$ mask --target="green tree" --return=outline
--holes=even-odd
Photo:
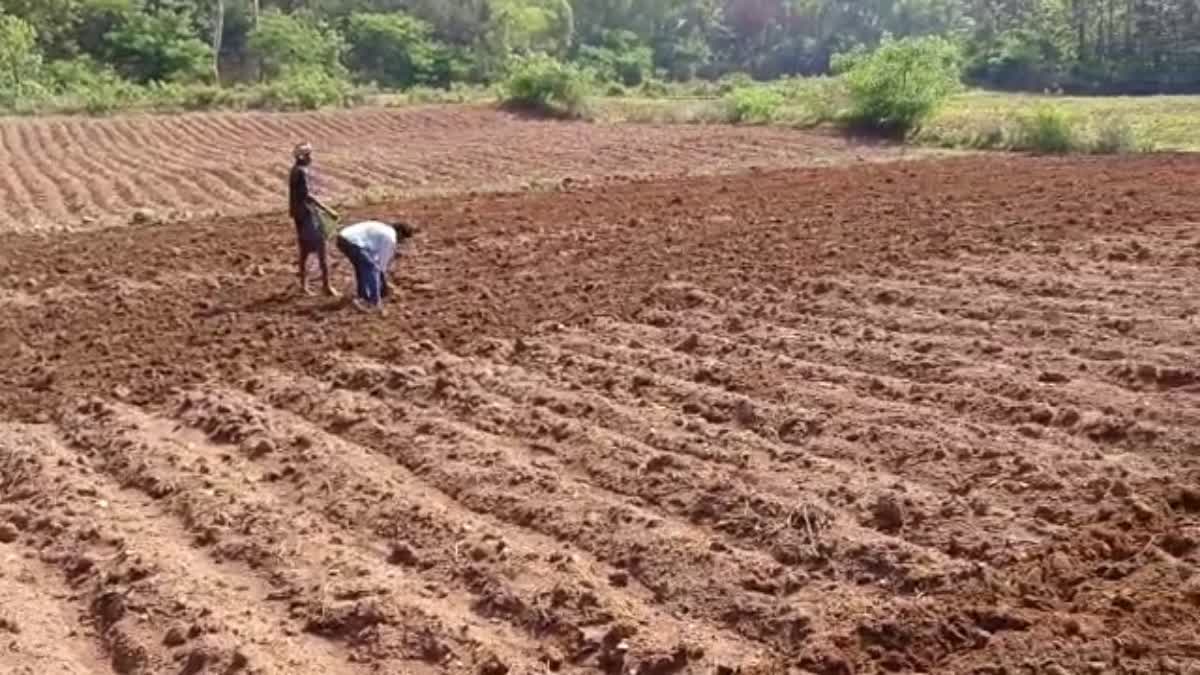
[[[350,17],[347,38],[348,43],[347,62],[351,70],[365,79],[389,87],[409,87],[419,82],[427,82],[431,79],[438,48],[431,38],[432,29],[429,24],[404,14],[355,14]]]
[[[524,54],[543,53],[561,56],[569,49],[574,38],[574,12],[568,0],[495,0],[492,6],[489,29],[496,44],[500,44],[505,51]]]
[[[611,32],[604,37],[603,45],[584,45],[579,49],[578,60],[597,73],[602,80],[619,82],[627,86],[637,86],[653,75],[654,68],[652,50],[639,42],[638,36],[630,31],[621,30]]]
[[[262,76],[267,79],[274,79],[285,76],[293,72],[316,71],[329,74],[340,74],[345,71],[340,59],[345,49],[345,44],[339,32],[310,19],[271,10],[264,12],[260,18],[258,27],[253,30],[249,39],[249,47],[253,56],[259,60]]]
[[[140,10],[139,4],[134,0],[81,0],[74,8],[69,19],[71,32],[70,37],[71,51],[87,55],[102,60],[108,56],[107,51],[109,47],[107,36],[130,21]]]
[[[37,34],[34,28],[26,21],[18,17],[0,14],[0,95],[19,97],[37,85],[41,72],[42,56],[37,43]]]
[[[165,10],[154,13],[144,12],[133,13],[126,21],[105,35],[108,60],[126,78],[141,83],[156,81],[197,81],[207,79],[211,74],[211,47],[198,37],[190,18],[181,11]]]
[[[23,20],[36,28],[39,50],[49,59],[68,57],[75,53],[72,38],[79,0],[0,0],[0,14],[6,14]]]

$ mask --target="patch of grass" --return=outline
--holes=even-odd
[[[1144,152],[1157,150],[1188,151],[1200,150],[1200,96],[1106,97],[1070,97],[980,92],[976,91],[953,97],[925,126],[917,140],[922,142],[945,146],[1021,149],[1015,138],[1016,120],[1046,105],[1052,106],[1073,119],[1077,145],[1074,151],[1100,153]]]
[[[734,113],[727,101],[723,99],[697,98],[659,99],[627,98],[610,98],[593,100],[590,105],[595,120],[608,123],[675,124],[732,124],[734,120]]]
[[[1200,96],[1120,97],[1077,97],[1043,96],[973,91],[950,97],[909,140],[918,144],[952,148],[1119,154],[1161,150],[1200,151]],[[741,87],[730,87],[730,82],[670,84],[670,96],[648,96],[631,89],[628,96],[592,99],[591,105],[598,121],[665,124],[726,124],[743,122],[807,128],[835,122],[848,107],[848,92],[840,77],[786,79],[771,83],[753,83],[746,78],[736,80]]]
[[[1153,152],[1155,148],[1154,141],[1143,137],[1126,118],[1115,116],[1109,116],[1096,121],[1093,126],[1093,135],[1091,151],[1098,154],[1125,154],[1147,152]]]
[[[671,94],[666,96],[629,95],[620,97],[599,97],[591,100],[589,106],[596,120],[615,123],[688,124],[767,124],[804,128],[832,122],[847,99],[845,89],[837,78],[791,78],[770,83],[755,83],[746,78],[735,78],[717,83],[675,83],[670,86]],[[740,86],[731,86],[736,81]]]

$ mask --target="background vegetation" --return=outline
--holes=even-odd
[[[1146,136],[1184,136],[1184,123],[1171,132],[1127,114],[1102,114],[1078,99],[1013,97],[1004,104],[978,95],[956,96],[966,86],[1044,94],[1171,94],[1200,92],[1200,4],[1186,0],[0,0],[0,107],[11,112],[106,112],[117,109],[310,108],[367,101],[468,100],[498,92],[512,104],[539,107],[561,114],[664,121],[810,125],[833,122],[950,145],[1084,150],[1146,149]],[[993,114],[983,119],[968,103],[981,103]]]

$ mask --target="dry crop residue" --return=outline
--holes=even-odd
[[[563,673],[1194,672],[1200,668],[1200,440],[1200,350],[1195,339],[1200,263],[1196,159],[1158,157],[1104,160],[969,159],[648,182],[534,194],[406,201],[355,215],[405,216],[424,226],[412,253],[402,258],[389,315],[371,318],[294,293],[287,225],[276,222],[220,221],[107,231],[56,240],[10,236],[0,267],[4,360],[0,367],[0,559],[22,561],[0,579],[22,608],[45,596],[44,613],[0,612],[0,670],[88,672]]]

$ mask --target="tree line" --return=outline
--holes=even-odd
[[[1171,93],[1200,91],[1200,3],[1195,0],[0,0],[0,93],[16,98],[39,87],[85,86],[94,82],[238,84],[316,77],[397,88],[495,82],[516,57],[537,53],[582,66],[602,79],[633,87],[650,80],[713,79],[739,72],[760,79],[828,74],[841,57],[874,48],[891,37],[938,35],[958,46],[969,82],[990,88],[1098,93]]]

